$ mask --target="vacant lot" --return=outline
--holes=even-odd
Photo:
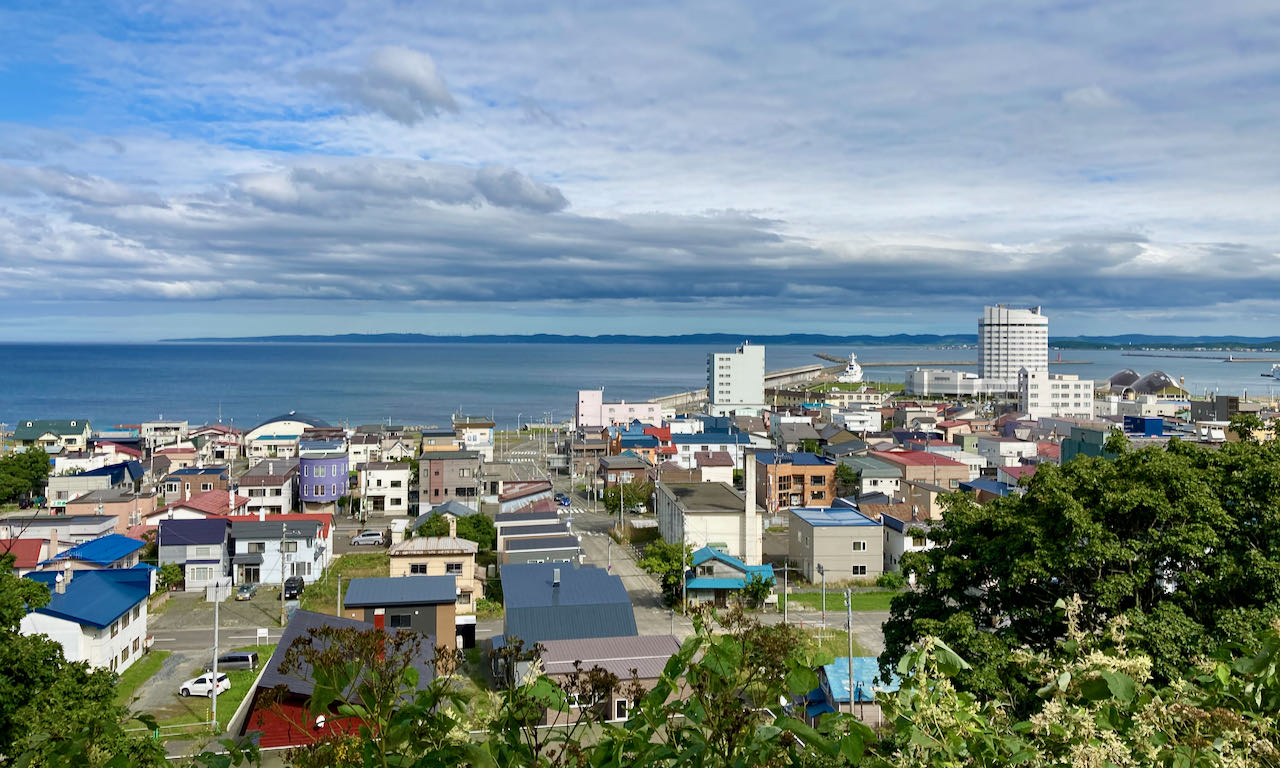
[[[344,586],[351,578],[362,577],[389,577],[389,557],[385,551],[377,552],[353,553],[345,554],[333,561],[322,579],[306,586],[300,602],[300,607],[305,610],[332,615],[336,615],[337,607],[337,592],[340,579]]]
[[[889,611],[892,599],[900,592],[888,590],[883,591],[859,592],[852,594],[853,611]],[[779,611],[784,603],[790,599],[790,610],[822,610],[822,594],[818,592],[806,592],[802,593],[793,593],[789,596],[779,595]],[[829,616],[834,612],[844,612],[845,608],[842,591],[828,590],[826,596],[826,609]]]

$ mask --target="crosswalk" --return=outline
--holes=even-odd
[[[528,457],[532,458],[542,456],[541,452],[536,450],[532,451],[512,451],[505,454],[508,457],[515,457],[519,458]]]

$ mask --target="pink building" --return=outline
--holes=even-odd
[[[603,389],[578,390],[575,412],[575,428],[580,429],[591,427],[603,427],[618,424],[627,424],[637,419],[643,423],[657,425],[661,423],[661,408],[658,404],[647,402],[630,403],[623,401],[614,403],[603,401]]]

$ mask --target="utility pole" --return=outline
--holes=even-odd
[[[285,546],[287,530],[287,523],[282,522],[282,531],[279,554],[280,560],[280,626],[285,627],[285,601],[284,597],[285,581]]]
[[[215,582],[214,590],[215,614],[212,670],[211,727],[212,731],[215,735],[218,729],[217,720],[218,670],[217,665],[219,643],[218,637],[220,618],[219,612],[221,585]]]
[[[821,644],[822,638],[822,632],[825,628],[826,620],[826,602],[825,579],[825,567],[820,563],[816,565],[816,569],[821,577],[822,589],[822,624],[819,631],[819,641]]]
[[[342,576],[343,575],[339,574],[337,583],[336,606],[336,616],[341,617],[342,605],[342,592],[341,588]]]
[[[850,714],[853,714],[853,701],[854,689],[852,663],[853,653],[852,622],[852,610],[851,589],[846,589],[844,594],[848,625],[848,664],[847,668],[848,676],[848,687],[850,698]]]

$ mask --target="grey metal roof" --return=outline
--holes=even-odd
[[[238,541],[251,540],[268,540],[281,538],[282,526],[287,526],[286,538],[290,539],[311,538],[317,537],[321,526],[321,522],[310,520],[292,520],[276,522],[252,520],[254,521],[232,521],[232,534]]]
[[[672,635],[654,636],[634,636],[553,640],[544,640],[541,659],[546,675],[567,674],[574,672],[574,662],[580,662],[583,670],[599,667],[615,675],[624,681],[629,680],[633,670],[641,680],[659,677],[669,658],[679,650],[680,642]]]
[[[375,607],[393,605],[414,605],[455,603],[457,592],[456,578],[452,575],[435,576],[415,575],[415,576],[355,578],[349,582],[343,601],[344,607]]]
[[[513,529],[506,537],[510,537],[519,536],[523,537],[532,536],[544,536],[558,534],[569,534],[570,532],[568,525],[562,522],[555,522],[542,525],[538,525],[520,526]]]
[[[670,493],[681,507],[687,511],[706,512],[730,512],[743,513],[745,509],[745,500],[730,486],[722,482],[708,483],[663,483],[661,487],[664,493]]]
[[[418,461],[441,460],[467,460],[478,459],[480,455],[479,451],[459,450],[449,450],[447,451],[428,451],[424,452],[418,456]]]
[[[571,535],[563,536],[542,536],[528,537],[520,536],[507,538],[504,543],[504,550],[510,552],[521,551],[525,552],[534,551],[576,549],[581,545],[576,537]]]
[[[260,565],[265,561],[262,553],[250,553],[246,552],[234,555],[232,563],[237,564]]]
[[[501,567],[505,607],[504,632],[507,638],[519,638],[527,644],[549,640],[595,637],[633,636],[637,634],[633,608],[620,578],[600,568],[545,563],[541,564],[509,564]],[[552,586],[553,572],[558,569],[562,580],[558,587]]]
[[[522,511],[496,514],[494,519],[495,525],[525,524],[534,524],[543,521],[558,521],[559,513],[553,509],[543,511],[534,511],[530,512]]]

